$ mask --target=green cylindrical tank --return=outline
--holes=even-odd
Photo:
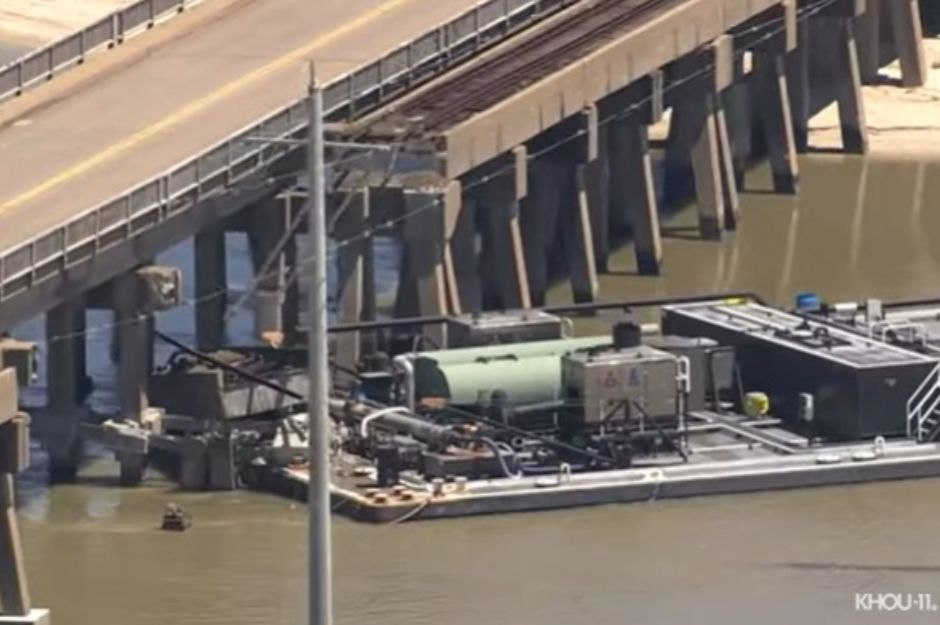
[[[551,401],[561,397],[561,357],[570,351],[611,344],[610,336],[604,335],[591,337],[425,352],[417,354],[414,360],[415,378],[415,396],[417,400],[427,397],[445,397],[449,403],[464,405],[474,404],[482,398],[488,400],[493,390],[505,391],[509,404],[520,405]]]

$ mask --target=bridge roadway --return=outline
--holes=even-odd
[[[108,54],[94,59],[45,86],[0,106],[0,249],[2,253],[153,176],[300,96],[305,88],[307,59],[316,59],[318,74],[325,82],[379,56],[387,50],[430,29],[475,4],[474,0],[218,0],[172,21]]]

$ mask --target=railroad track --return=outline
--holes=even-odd
[[[684,0],[597,0],[579,13],[430,89],[404,105],[399,111],[409,118],[422,118],[425,131],[440,131],[456,124],[474,114],[485,110],[514,93],[560,69],[602,46],[632,23],[678,4]]]

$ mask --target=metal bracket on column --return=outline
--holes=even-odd
[[[525,198],[528,194],[528,151],[525,145],[520,145],[512,150],[514,173],[514,181],[515,197],[517,201]]]
[[[597,159],[599,153],[598,134],[598,110],[596,106],[592,105],[585,108],[581,115],[581,129],[584,134],[581,144],[583,147],[579,156],[579,162],[584,163],[588,163]]]

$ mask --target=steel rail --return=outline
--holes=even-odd
[[[472,114],[487,108],[576,60],[602,45],[618,31],[667,4],[676,3],[676,0],[601,0],[501,54],[496,55],[429,90],[403,106],[401,113],[407,118],[422,118],[422,128],[427,131],[440,130],[451,126]]]

